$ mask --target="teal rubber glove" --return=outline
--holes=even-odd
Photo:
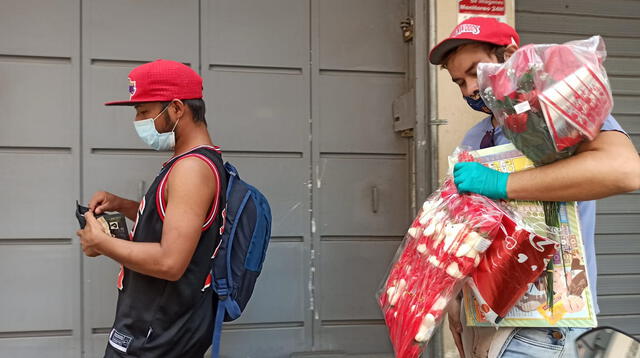
[[[493,199],[507,199],[507,183],[510,173],[504,173],[488,168],[477,162],[464,162],[455,164],[454,171],[454,181],[459,193],[475,193],[486,196]]]

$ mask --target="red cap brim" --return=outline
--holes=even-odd
[[[443,60],[448,53],[454,49],[464,44],[468,43],[481,42],[476,40],[460,38],[461,39],[453,39],[449,38],[442,41],[437,45],[433,48],[429,54],[429,62],[434,65],[439,65],[443,64]]]
[[[113,101],[111,102],[107,102],[103,104],[106,106],[132,106],[139,103],[143,103],[144,102],[136,101]]]

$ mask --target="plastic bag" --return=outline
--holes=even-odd
[[[383,311],[397,358],[417,358],[431,337],[436,326],[441,322],[445,308],[451,299],[460,291],[463,282],[480,263],[482,253],[489,247],[492,238],[499,229],[503,213],[485,197],[478,195],[459,195],[451,179],[450,179],[425,202],[421,211],[412,224],[399,251],[378,299]]]
[[[533,271],[530,266],[537,265],[543,270],[549,253],[553,255],[555,247],[542,253],[534,250],[527,250],[527,269],[532,272],[520,277],[510,275],[506,277],[502,274],[513,268],[512,264],[520,259],[524,249],[523,245],[529,246],[529,240],[536,242],[549,241],[536,235],[519,220],[518,216],[489,199],[477,194],[459,194],[450,176],[440,188],[428,198],[409,229],[377,296],[379,305],[381,306],[397,358],[416,358],[423,351],[437,326],[442,321],[446,306],[459,292],[466,281],[482,266],[489,277],[480,274],[475,282],[480,294],[486,297],[486,312],[496,312],[501,315],[504,310],[508,311],[524,293],[529,283],[534,281],[539,275],[538,267]],[[516,296],[514,302],[495,299],[495,291],[510,285],[508,293]],[[473,159],[465,152],[458,154],[460,161],[469,161]],[[485,258],[485,252],[492,254]]]
[[[583,140],[593,140],[613,107],[613,100],[605,69],[602,64],[606,56],[604,42],[600,36],[595,36],[588,39],[559,44],[526,45],[517,51],[503,64],[482,63],[478,65],[478,81],[481,97],[503,127],[505,135],[521,151],[537,165],[544,165],[572,155]]]
[[[547,265],[558,249],[558,245],[555,241],[536,235],[521,227],[506,214],[502,222],[501,231],[494,239],[480,264],[473,273],[468,283],[480,305],[479,310],[491,324],[497,325],[526,293],[530,283],[537,281],[539,277],[545,273]]]

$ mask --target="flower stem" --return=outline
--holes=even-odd
[[[561,260],[564,260],[563,253],[562,243],[560,239],[560,202],[544,201],[542,203],[545,216],[545,222],[548,227],[549,238],[559,243],[560,245],[560,254]],[[548,261],[546,272],[546,277],[547,285],[546,289],[547,301],[551,314],[553,314],[554,288],[554,265],[553,258]]]

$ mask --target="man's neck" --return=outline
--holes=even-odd
[[[491,116],[491,123],[493,128],[495,128],[499,126],[499,124],[497,120],[493,114]]]
[[[186,133],[182,133],[178,136],[176,132],[176,143],[174,151],[174,157],[185,153],[195,147],[203,145],[207,145],[212,146],[213,144],[210,137],[206,126],[202,125],[199,125],[188,128],[184,128]]]

